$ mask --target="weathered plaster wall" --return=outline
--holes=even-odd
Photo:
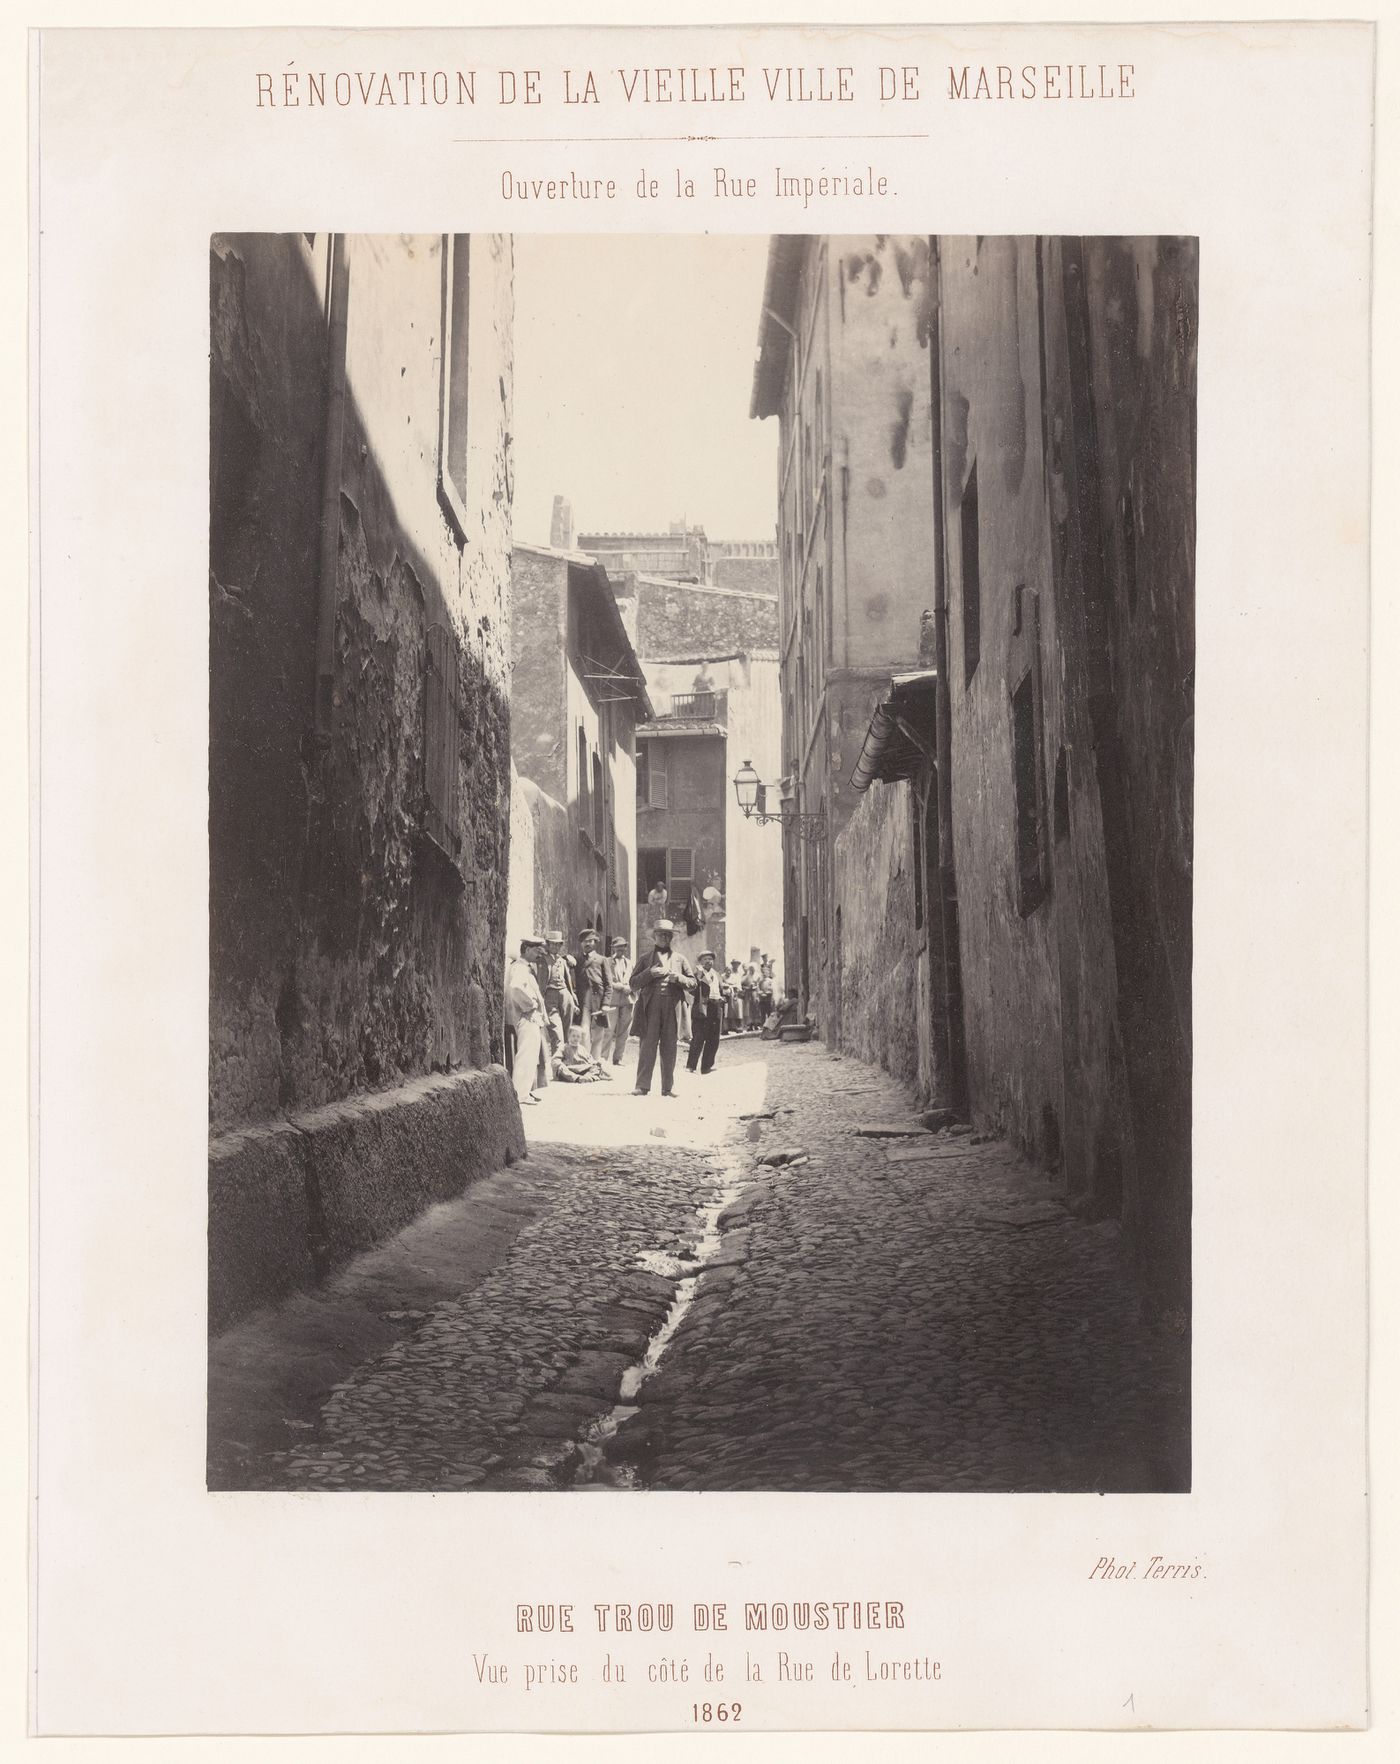
[[[1032,1153],[1060,1166],[1070,1199],[1087,1210],[1119,1216],[1141,1265],[1159,1294],[1183,1293],[1189,1277],[1190,871],[1194,509],[1195,251],[1189,241],[1091,241],[960,239],[943,241],[945,478],[949,550],[954,824],[970,1091],[975,1118],[1004,1128]],[[1039,695],[1035,758],[1043,831],[1045,896],[1027,913],[1018,902],[1011,693],[1031,669]],[[980,657],[968,679],[960,506],[975,463],[980,517]]]
[[[814,239],[803,256],[788,315],[794,336],[780,408],[779,527],[784,768],[797,776],[806,811],[827,810],[828,848],[789,850],[785,911],[790,979],[800,988],[805,967],[807,1006],[832,1037],[842,1009],[832,957],[834,848],[857,804],[846,780],[874,706],[893,670],[917,664],[920,613],[933,602],[934,517],[929,349],[931,312],[928,245],[925,237],[867,235]]]
[[[517,953],[522,937],[556,928],[572,939],[577,904],[574,897],[572,869],[576,842],[565,806],[543,792],[532,780],[515,776],[512,781],[509,892],[505,947],[507,958]]]
[[[636,866],[635,706],[619,692],[584,676],[600,663],[578,654],[578,598],[594,592],[593,580],[576,554],[516,545],[512,565],[514,608],[510,694],[517,770],[538,790],[540,800],[563,817],[568,838],[551,833],[536,849],[536,862],[550,867],[548,879],[531,879],[518,860],[515,865],[510,920],[528,930],[534,903],[547,917],[533,921],[535,929],[561,928],[571,941],[584,924],[601,924],[604,936],[632,936]],[[592,811],[592,757],[597,754],[605,770],[613,827],[599,841]],[[581,729],[587,746],[586,776],[581,782],[577,742]]]
[[[637,818],[637,791],[635,718],[631,706],[613,706],[613,736],[607,757],[614,808],[614,837],[612,859],[612,887],[605,916],[605,934],[624,936],[632,947],[636,936]]]
[[[714,585],[719,588],[758,594],[776,599],[779,587],[779,567],[777,555],[749,556],[721,551],[712,558],[711,566]]]
[[[517,545],[512,554],[512,665],[510,686],[514,763],[518,771],[559,802],[567,801],[569,760],[567,730],[562,714],[566,667],[568,563],[564,558]]]
[[[834,526],[831,569],[836,581],[832,630],[834,663],[850,667],[908,664],[917,652],[918,613],[933,602],[932,420],[929,365],[930,307],[928,243],[922,236],[832,238],[827,265],[830,342],[829,386]]]
[[[442,263],[439,237],[350,238],[345,424],[336,558],[335,701],[326,743],[313,739],[314,652],[327,361],[318,259],[302,235],[233,237],[216,240],[211,261],[211,1118],[220,1127],[330,1102],[439,1068],[486,1064],[499,1040],[509,801],[506,665],[510,509],[506,487],[511,383],[511,245],[505,236],[473,240],[470,398],[473,420],[465,548],[461,548],[436,499]],[[426,634],[435,623],[449,630],[462,705],[457,777],[463,847],[455,867],[422,838]]]
[[[1018,901],[1011,693],[1028,665],[1036,668],[1042,692],[1043,737],[1035,759],[1042,777],[1052,772],[1062,733],[1055,611],[1040,449],[1038,328],[1033,240],[956,238],[942,242],[944,321],[944,459],[949,554],[954,846],[958,885],[969,1088],[974,1120],[1006,1132],[1032,1155],[1045,1146],[1048,1107],[1058,1122],[1063,1112],[1058,951],[1049,896],[1024,917]],[[979,490],[980,655],[970,678],[965,667],[965,582],[974,566],[961,550],[960,508],[974,466]],[[1091,1089],[1103,1078],[1085,1074]]]
[[[776,647],[777,639],[777,602],[772,596],[641,576],[633,578],[638,609],[636,647],[639,658],[720,655],[739,650]]]
[[[326,345],[317,259],[298,234],[268,239],[215,239],[211,255],[210,794],[210,1109],[215,1123],[264,1118],[276,1112],[284,1089],[282,1043],[276,1015],[284,974],[293,968],[303,929],[297,901],[303,885],[311,786],[307,765],[313,711],[320,492],[326,399]]]
[[[1045,273],[1056,534],[1067,604],[1080,626],[1104,858],[1106,902],[1116,953],[1118,1086],[1123,1098],[1114,1139],[1092,1149],[1121,1170],[1123,1216],[1138,1260],[1157,1299],[1180,1311],[1190,1282],[1191,969],[1197,248],[1194,240],[1048,241]],[[1096,1172],[1102,1189],[1118,1174],[1113,1167]]]
[[[783,885],[782,831],[777,825],[762,825],[743,816],[731,780],[743,760],[749,759],[762,780],[773,784],[781,775],[781,698],[776,650],[750,653],[742,659],[714,666],[717,677],[722,671],[727,695],[727,751],[725,793],[725,833],[728,864],[727,939],[729,953],[747,958],[755,946],[780,965],[783,943],[782,901]]]
[[[909,785],[874,785],[860,798],[859,805],[835,844],[835,896],[840,919],[840,1046],[905,1080],[922,1099],[930,1095],[927,957],[925,939],[916,932],[913,836]]]

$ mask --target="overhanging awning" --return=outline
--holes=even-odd
[[[849,782],[862,793],[875,781],[892,782],[909,778],[922,766],[933,761],[935,754],[934,698],[938,674],[934,668],[891,676],[890,687],[875,709]]]

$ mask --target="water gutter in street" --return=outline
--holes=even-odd
[[[643,1252],[638,1265],[663,1278],[681,1276],[666,1316],[649,1341],[642,1358],[622,1374],[618,1400],[610,1412],[591,1426],[579,1445],[576,1472],[568,1485],[576,1489],[590,1486],[628,1488],[638,1487],[637,1473],[631,1466],[607,1464],[607,1449],[623,1425],[639,1412],[641,1387],[656,1370],[695,1301],[703,1273],[715,1262],[724,1242],[719,1220],[742,1192],[746,1168],[735,1155],[729,1159],[719,1194],[696,1211],[702,1228],[690,1256],[684,1259],[660,1250]]]

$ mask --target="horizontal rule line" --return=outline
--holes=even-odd
[[[552,144],[585,145],[616,143],[646,144],[665,143],[727,144],[733,142],[786,141],[841,141],[926,140],[931,138],[927,132],[912,133],[844,134],[823,135],[801,134],[760,134],[723,136],[698,135],[648,136],[643,135],[576,137],[454,137],[454,144],[492,145],[506,147],[522,144]]]

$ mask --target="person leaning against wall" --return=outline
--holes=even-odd
[[[545,1001],[538,984],[532,959],[543,949],[543,939],[533,933],[522,940],[519,953],[510,963],[506,974],[505,999],[507,1021],[514,1034],[515,1045],[512,1066],[512,1083],[521,1106],[537,1104],[540,1099],[537,1094],[547,1015]]]

